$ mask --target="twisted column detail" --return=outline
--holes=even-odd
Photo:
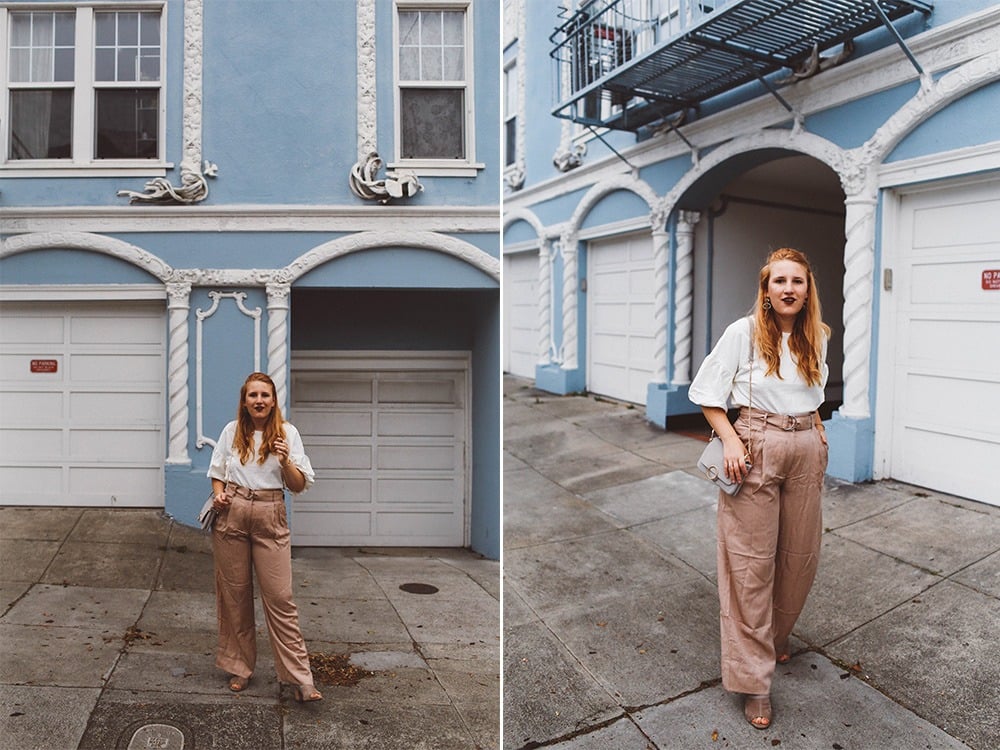
[[[578,317],[577,313],[578,279],[577,243],[575,238],[568,237],[561,239],[561,251],[563,259],[563,295],[562,326],[563,330],[562,349],[562,367],[566,370],[574,370],[578,368]]]
[[[845,224],[846,233],[844,295],[844,362],[843,366],[844,398],[840,411],[844,417],[862,419],[870,417],[869,386],[872,314],[876,201],[875,195],[855,194],[845,200],[846,213]]]
[[[191,464],[188,452],[189,391],[188,387],[189,369],[189,318],[191,283],[172,282],[167,284],[168,304],[168,410],[169,430],[168,437],[169,447],[166,462],[170,464]]]
[[[268,374],[275,383],[276,399],[280,408],[287,416],[287,388],[288,326],[290,283],[273,283],[266,286],[268,319],[267,328],[267,360]]]
[[[552,308],[552,282],[550,246],[548,241],[543,241],[539,250],[538,261],[538,284],[536,292],[538,297],[538,364],[546,365],[551,361],[552,335],[551,324]]]
[[[654,267],[654,347],[653,382],[663,384],[667,383],[667,356],[670,295],[669,282],[669,236],[664,226],[655,223],[652,232]]]
[[[693,317],[693,286],[695,226],[701,218],[699,212],[681,211],[678,215],[678,220],[676,230],[677,246],[674,278],[675,282],[675,313],[674,332],[673,385],[685,385],[691,382],[692,323]]]

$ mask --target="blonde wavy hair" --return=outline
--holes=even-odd
[[[751,313],[755,320],[754,336],[756,348],[767,364],[767,374],[780,376],[780,354],[782,334],[773,311],[764,308],[770,277],[771,264],[777,261],[787,260],[802,265],[806,271],[807,283],[807,300],[797,316],[789,340],[789,348],[797,363],[797,369],[808,385],[813,386],[821,383],[821,357],[824,338],[829,338],[831,328],[823,322],[819,294],[812,269],[805,254],[793,248],[779,248],[771,253],[760,271],[758,292],[755,308]]]
[[[262,382],[268,385],[275,400],[274,406],[263,429],[262,441],[257,462],[262,465],[272,452],[272,447],[276,439],[285,437],[283,416],[276,400],[276,388],[272,379],[266,373],[254,372],[249,375],[241,388],[237,419],[237,427],[233,447],[240,458],[241,464],[246,465],[253,456],[253,440],[255,429],[253,420],[245,404],[248,387],[251,382]]]

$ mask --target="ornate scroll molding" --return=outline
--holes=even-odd
[[[577,238],[572,235],[564,235],[560,240],[560,250],[563,260],[563,318],[562,322],[563,334],[560,360],[564,370],[576,370],[578,366],[578,258]]]
[[[166,462],[170,464],[190,464],[191,460],[187,452],[189,412],[188,402],[189,394],[188,389],[189,325],[188,318],[190,307],[191,284],[183,282],[168,282],[166,286],[168,298],[168,408],[169,430],[169,452]]]
[[[543,240],[540,246],[538,256],[538,285],[536,290],[538,297],[538,363],[545,366],[552,361],[552,301],[553,297],[552,282],[552,255],[550,251],[550,242]]]
[[[677,244],[674,276],[675,292],[675,309],[673,374],[672,383],[676,385],[685,385],[691,383],[691,360],[692,342],[694,254],[695,227],[701,218],[699,212],[680,211],[676,231]]]
[[[377,153],[373,151],[353,166],[350,173],[349,184],[353,194],[365,200],[376,200],[382,204],[387,204],[390,200],[411,197],[424,189],[415,172],[401,169],[387,172],[384,179],[377,179],[377,175],[384,163]]]
[[[287,416],[287,379],[289,298],[291,287],[289,283],[271,283],[266,286],[268,319],[267,330],[268,373],[275,384],[277,404]]]
[[[180,168],[180,185],[175,187],[166,178],[160,177],[146,182],[143,191],[117,190],[118,197],[128,197],[130,203],[167,203],[190,204],[202,202],[209,196],[207,178],[217,176],[218,166],[202,159],[203,69],[203,45],[204,29],[203,0],[184,0],[183,105],[182,158]]]
[[[553,164],[557,170],[564,173],[581,166],[583,162],[583,158],[586,154],[587,148],[585,143],[573,144],[569,131],[569,125],[568,121],[563,121],[563,136],[558,149],[553,156]]]
[[[200,449],[207,444],[215,447],[215,441],[205,436],[203,426],[203,323],[218,311],[221,299],[234,299],[239,311],[253,320],[254,334],[254,371],[260,371],[260,321],[262,310],[258,307],[251,310],[245,307],[244,301],[248,295],[244,292],[225,292],[211,291],[207,293],[212,302],[211,306],[207,311],[199,308],[195,311],[196,319],[196,426],[197,433],[196,447]]]

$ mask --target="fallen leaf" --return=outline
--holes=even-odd
[[[717,742],[718,740],[719,734],[717,730],[713,730],[711,737],[711,738],[713,742]]]

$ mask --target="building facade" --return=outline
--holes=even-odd
[[[504,368],[556,393],[588,391],[642,405],[650,422],[667,427],[674,416],[698,412],[686,395],[691,378],[727,324],[751,309],[757,271],[769,251],[786,245],[805,250],[815,265],[826,320],[832,327],[825,420],[831,445],[830,474],[853,481],[891,477],[996,505],[1000,497],[988,468],[1000,445],[1000,226],[1000,55],[1000,5],[990,2],[837,2],[733,0],[708,4],[674,0],[568,0],[533,3],[510,0],[504,50],[506,151],[504,213]]]
[[[500,557],[500,247],[500,4],[495,0],[253,0],[18,1],[0,3],[2,104],[0,295],[0,495],[4,504],[163,507],[169,515],[192,524],[210,485],[205,476],[214,441],[236,412],[239,389],[248,372],[265,371],[275,380],[279,405],[301,432],[318,477],[315,487],[289,501],[293,543],[303,545],[469,546],[491,558]]]

